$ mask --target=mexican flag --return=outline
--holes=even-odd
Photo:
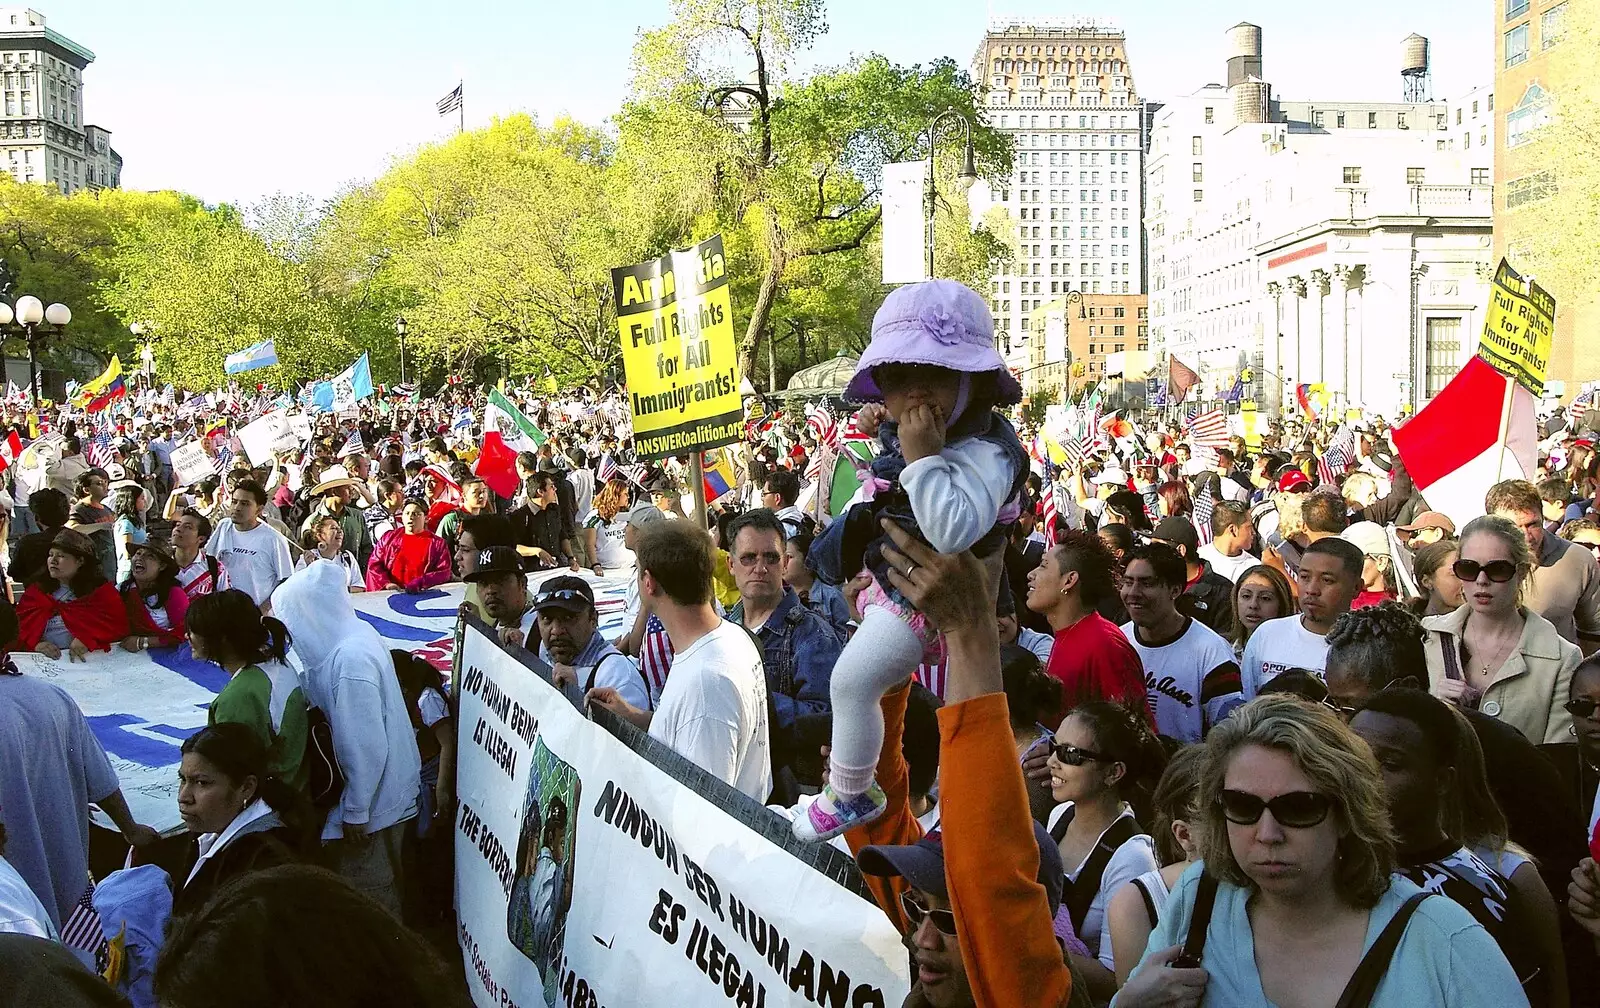
[[[491,389],[488,395],[483,426],[485,432],[498,431],[505,446],[513,452],[534,451],[548,440],[545,434],[497,389]]]

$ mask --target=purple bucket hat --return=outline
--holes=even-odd
[[[858,401],[882,401],[883,396],[873,380],[871,368],[884,363],[928,364],[966,373],[995,372],[999,403],[1009,405],[1021,401],[1021,388],[994,347],[993,318],[984,298],[960,282],[938,279],[901,286],[889,294],[874,317],[871,340],[846,388],[844,397]]]

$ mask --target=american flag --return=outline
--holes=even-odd
[[[674,654],[671,642],[663,623],[653,614],[647,618],[641,650],[640,671],[649,689],[652,709],[657,705],[671,668]]]
[[[1576,432],[1580,427],[1585,413],[1595,405],[1595,391],[1591,389],[1585,389],[1576,396],[1565,412],[1566,426],[1567,430]]]
[[[815,405],[807,407],[806,426],[818,444],[835,449],[839,448],[840,434],[836,420],[825,406]]]
[[[1057,542],[1056,529],[1056,520],[1058,512],[1056,497],[1057,492],[1053,479],[1047,486],[1041,502],[1042,518],[1044,525],[1044,536],[1047,548],[1055,546]]]
[[[1199,413],[1190,417],[1188,424],[1189,439],[1195,446],[1216,449],[1228,447],[1229,441],[1229,434],[1226,416],[1221,409],[1214,408],[1203,413]]]
[[[852,414],[847,420],[842,431],[842,440],[849,441],[870,442],[875,440],[874,436],[866,434],[857,425],[856,415]]]
[[[1082,440],[1075,437],[1068,437],[1061,444],[1066,457],[1066,467],[1074,469],[1081,468],[1087,456],[1087,450]]]
[[[917,682],[942,700],[944,696],[946,683],[946,666],[941,664],[921,663],[914,674]]]
[[[610,453],[601,455],[597,473],[599,482],[603,485],[622,474]]]
[[[63,945],[92,954],[98,959],[107,944],[101,928],[101,918],[92,903],[94,885],[92,879],[61,930],[60,938]]]
[[[229,438],[224,435],[213,438],[216,451],[214,469],[218,476],[224,476],[231,469],[235,454]]]
[[[1194,501],[1193,523],[1196,527],[1199,543],[1203,545],[1211,542],[1213,538],[1212,525],[1215,503],[1212,482],[1208,480],[1200,489]]]
[[[1351,428],[1346,427],[1334,440],[1317,460],[1318,477],[1323,483],[1336,484],[1338,480],[1352,465],[1355,452],[1355,434]]]
[[[91,466],[105,468],[113,461],[111,445],[111,432],[108,425],[101,425],[85,447],[85,455]]]
[[[352,429],[341,448],[337,457],[344,458],[365,452],[366,448],[361,436],[359,428]]]

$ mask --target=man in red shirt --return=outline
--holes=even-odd
[[[1075,530],[1062,533],[1057,545],[1047,550],[1038,567],[1029,576],[1028,608],[1046,617],[1055,637],[1046,671],[1064,684],[1062,714],[1089,700],[1107,699],[1144,711],[1150,719],[1144,675],[1140,659],[1119,628],[1095,611],[1102,599],[1115,593],[1115,560],[1101,540],[1093,534]]]

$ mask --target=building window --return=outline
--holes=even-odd
[[[1376,112],[1368,112],[1368,118],[1367,125],[1369,129],[1377,128],[1378,123],[1377,120],[1378,117]]]
[[[1508,20],[1518,17],[1527,12],[1529,8],[1529,0],[1506,0],[1506,10],[1505,19]]]
[[[1200,163],[1194,163],[1192,166],[1192,181],[1197,182],[1203,181],[1203,165]]]
[[[1553,173],[1547,170],[1507,182],[1506,187],[1506,210],[1513,210],[1554,196],[1558,192]]]
[[[1361,168],[1358,166],[1347,166],[1343,168],[1343,184],[1359,184],[1361,180]]]
[[[1325,113],[1319,110],[1312,113],[1312,122],[1315,127],[1322,128],[1325,124]]]
[[[1201,156],[1203,152],[1203,141],[1201,136],[1193,136],[1191,142],[1191,152],[1192,156]]]
[[[1203,191],[1198,189],[1193,190],[1193,202],[1203,202]]]
[[[1564,32],[1564,24],[1569,2],[1564,2],[1542,13],[1540,19],[1541,49],[1546,50],[1559,43]]]
[[[1473,168],[1470,172],[1471,185],[1488,185],[1490,182],[1490,170],[1487,168]]]
[[[1504,66],[1508,68],[1520,64],[1528,58],[1530,24],[1523,24],[1505,33],[1504,38]]]
[[[1215,120],[1213,107],[1204,107],[1204,122],[1211,125]]]
[[[1425,182],[1425,169],[1420,167],[1411,167],[1406,169],[1406,183],[1409,185],[1423,185]]]
[[[1346,113],[1342,111],[1336,112],[1336,127],[1341,129],[1345,127],[1346,123]]]
[[[1461,317],[1436,317],[1427,319],[1425,329],[1427,369],[1425,384],[1425,395],[1430,399],[1437,395],[1460,370],[1462,345],[1461,337],[1462,321]]]

